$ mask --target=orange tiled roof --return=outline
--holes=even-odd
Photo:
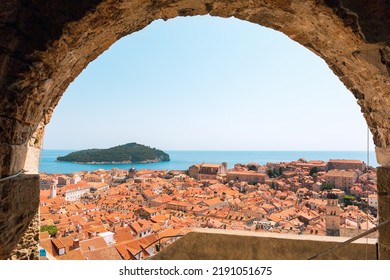
[[[251,175],[261,177],[266,177],[267,175],[263,173],[260,173],[252,171],[236,171],[232,170],[234,171],[228,171],[227,174],[242,175]]]
[[[46,231],[44,232],[40,232],[39,235],[39,240],[45,240],[50,238],[50,236],[48,232]]]
[[[81,181],[76,184],[73,184],[67,185],[63,187],[58,189],[59,192],[64,193],[71,190],[75,190],[79,188],[81,189],[83,188],[87,188],[89,187],[89,183],[84,181]]]
[[[133,230],[137,233],[141,232],[142,231],[146,230],[152,227],[152,225],[150,221],[145,220],[142,220],[135,222],[130,225]]]
[[[330,159],[329,162],[342,163],[360,163],[358,164],[364,163],[360,160],[355,160],[339,159]]]
[[[122,260],[122,258],[118,251],[117,251],[115,247],[107,247],[105,248],[101,248],[97,250],[85,252],[82,254],[84,254],[86,259],[89,260]]]
[[[336,170],[331,170],[326,173],[326,176],[329,177],[329,176],[336,177],[355,177],[356,175],[356,173],[352,171],[339,170],[335,169]]]
[[[40,240],[40,246],[41,246],[50,254],[55,257],[56,255],[57,257],[57,253],[51,240],[50,239],[46,239],[44,240]]]
[[[223,165],[221,164],[216,164],[208,163],[204,163],[200,165],[201,167],[212,168],[218,168]]]
[[[115,245],[115,247],[121,256],[122,259],[124,260],[128,260],[133,259],[132,255],[130,253],[127,249],[127,241],[126,243],[118,244]]]
[[[85,258],[81,251],[79,250],[72,250],[61,256],[56,256],[56,259],[61,260],[85,260]]]
[[[63,244],[59,238],[54,238],[50,240],[52,241],[52,242],[57,249],[64,248],[66,248],[65,244]]]
[[[108,247],[103,237],[94,237],[94,238],[82,241],[79,242],[80,248],[80,249],[82,252],[86,252]]]
[[[114,238],[115,239],[117,243],[126,242],[130,241],[134,239],[131,229],[129,227],[123,228],[125,227],[123,227],[115,229],[115,233]]]

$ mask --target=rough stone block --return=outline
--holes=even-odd
[[[192,232],[187,234],[152,258],[156,260],[237,260],[306,260],[339,244],[347,240],[347,238],[337,237],[285,234],[264,232],[260,233],[227,230],[205,229],[197,229]],[[375,240],[371,239],[367,245],[364,241],[357,241],[320,256],[316,259],[337,260],[353,260],[376,259],[376,253]]]
[[[375,147],[376,155],[377,160],[379,164],[383,167],[390,167],[390,149],[388,148]]]
[[[30,125],[19,121],[15,119],[6,118],[0,116],[0,135],[1,143],[5,143],[15,145],[20,145],[26,143],[30,139],[31,135],[35,132],[37,125]],[[4,108],[1,105],[0,103],[0,108]]]
[[[378,198],[378,210],[379,222],[381,223],[390,219],[390,195],[379,195]],[[390,224],[387,225],[379,229],[379,244],[382,245],[390,246]]]
[[[21,175],[16,178],[0,182],[0,245],[0,259],[6,259],[19,241],[32,220],[38,211],[39,201],[39,175]]]
[[[378,167],[377,169],[378,191],[379,195],[390,195],[390,167]]]
[[[38,174],[39,159],[40,153],[40,149],[35,147],[28,146],[28,148],[25,162],[24,166],[24,170],[26,170],[26,173],[31,174]]]
[[[27,144],[23,145],[14,145],[0,144],[0,178],[11,175],[23,170],[28,149]]]
[[[36,215],[21,239],[20,243],[16,246],[15,250],[11,254],[11,256],[7,259],[14,260],[26,259],[31,260],[39,260],[38,240],[39,242],[39,214]]]
[[[377,167],[378,189],[378,210],[379,222],[381,223],[390,219],[390,167]],[[390,259],[390,224],[378,230],[379,232],[379,243],[380,259]]]
[[[384,244],[379,244],[379,259],[382,260],[390,260],[390,246],[382,245]]]

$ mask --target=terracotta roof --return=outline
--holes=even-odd
[[[106,248],[102,248],[97,250],[85,252],[82,254],[84,254],[86,259],[89,260],[122,260],[122,258],[120,254],[118,252],[115,247],[108,247]]]
[[[329,162],[340,163],[360,163],[358,164],[364,163],[360,160],[355,160],[339,159],[330,159]]]
[[[135,259],[136,256],[140,251],[143,256],[144,254],[143,250],[139,241],[139,239],[136,240],[131,241],[127,243],[126,244],[126,248],[130,254],[132,259]]]
[[[251,175],[261,177],[266,177],[267,175],[263,173],[261,173],[250,171],[228,171],[227,174],[230,175],[228,174],[239,175]]]
[[[49,209],[50,211],[50,207],[48,206],[40,206],[39,209],[40,215],[48,214],[50,213]]]
[[[150,220],[156,223],[165,223],[169,218],[170,217],[165,214],[161,214],[150,218]]]
[[[208,163],[204,163],[199,166],[203,167],[218,168],[223,165],[221,164],[216,164]]]
[[[89,187],[87,182],[83,181],[81,181],[76,184],[72,184],[64,186],[64,187],[56,189],[60,192],[66,192],[72,190],[88,188]]]
[[[146,220],[142,220],[135,222],[130,225],[133,230],[137,233],[141,232],[142,231],[146,230],[152,227],[152,223],[150,221]]]
[[[127,249],[127,245],[126,244],[128,243],[121,243],[123,244],[119,244],[115,245],[116,250],[118,251],[121,256],[122,259],[127,260],[133,259],[132,255],[130,253]]]
[[[50,237],[49,233],[46,231],[44,232],[40,232],[39,235],[39,240],[43,240],[51,238]]]
[[[79,250],[72,250],[61,256],[56,256],[56,259],[61,260],[85,260],[85,258],[81,251]]]
[[[63,244],[59,238],[54,238],[50,240],[52,241],[52,242],[57,249],[64,248],[66,248],[65,244]]]
[[[160,238],[169,236],[173,236],[181,234],[182,233],[178,230],[172,228],[168,228],[165,230],[158,234]],[[165,239],[164,242],[166,241]]]
[[[130,241],[134,239],[131,229],[128,227],[125,228],[123,227],[115,229],[115,233],[114,238],[117,243],[126,242]]]
[[[108,184],[107,183],[95,182],[88,182],[88,184],[89,186],[94,187],[98,189],[108,187]]]
[[[189,205],[189,203],[185,201],[172,201],[167,204],[169,205],[174,205],[188,207]]]
[[[223,201],[219,198],[212,198],[214,199],[210,199],[203,201],[209,206],[211,206],[222,203]]]
[[[81,241],[79,242],[80,248],[81,251],[84,252],[92,251],[108,247],[103,237],[94,237],[94,238],[86,240]]]
[[[50,239],[46,239],[44,240],[40,240],[40,244],[47,252],[55,257],[56,255],[57,257],[57,253],[51,240]]]
[[[335,169],[336,170],[331,170],[326,173],[326,176],[329,177],[329,176],[336,177],[355,177],[356,175],[356,173],[352,171],[339,170]]]
[[[152,234],[147,236],[146,236],[139,239],[140,245],[143,247],[141,248],[145,248],[149,246],[158,240],[158,238],[157,234]],[[161,238],[160,234],[159,237]]]
[[[275,207],[275,206],[268,204],[263,204],[261,207],[265,209],[274,209]]]

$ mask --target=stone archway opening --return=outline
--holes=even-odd
[[[209,15],[223,17],[234,17],[280,31],[323,58],[329,66],[356,98],[374,138],[378,161],[382,166],[378,171],[380,221],[389,219],[388,196],[390,181],[390,144],[389,75],[390,70],[389,23],[390,4],[382,1],[351,1],[333,0],[296,2],[292,1],[231,1],[223,0],[211,1],[181,0],[149,1],[137,0],[131,1],[89,0],[82,3],[75,1],[55,1],[50,3],[13,1],[6,3],[1,11],[0,29],[5,36],[1,40],[0,66],[1,72],[0,86],[2,98],[0,102],[0,151],[0,178],[5,178],[24,170],[37,174],[39,154],[45,125],[49,122],[52,113],[66,88],[88,64],[120,38],[143,28],[156,19],[170,19],[178,16]],[[0,215],[1,240],[0,257],[6,256],[25,230],[37,210],[39,185],[37,175],[24,175],[0,182],[0,188],[2,208]],[[380,253],[382,258],[390,258],[390,235],[383,229],[380,233]]]
[[[68,88],[45,130],[44,149],[60,149],[59,143],[65,143],[63,149],[77,149],[114,146],[131,140],[169,150],[315,150],[331,150],[341,143],[349,150],[365,148],[365,125],[361,114],[354,103],[354,98],[320,58],[282,34],[271,29],[233,18],[228,19],[208,16],[195,16],[155,21],[137,33],[119,40],[85,69]],[[292,127],[301,131],[293,140],[306,144],[297,145],[284,138],[292,132]],[[168,128],[180,127],[180,134],[173,137],[166,133]],[[103,132],[90,127],[95,122],[105,127]],[[207,117],[207,123],[193,118],[199,114]],[[297,111],[306,113],[307,118],[295,117]],[[200,144],[206,135],[210,142],[208,146]],[[153,134],[144,131],[145,126],[153,126]],[[192,132],[200,132],[206,127],[212,128],[205,134]],[[164,140],[156,141],[154,135],[161,135]],[[255,143],[269,143],[255,147]],[[234,105],[233,100],[239,101],[238,107]],[[194,145],[182,146],[188,141]],[[226,142],[234,143],[227,147]],[[122,128],[127,131],[119,132]]]

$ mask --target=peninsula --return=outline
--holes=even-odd
[[[75,162],[79,163],[98,164],[104,164],[131,163],[144,163],[166,161],[170,161],[169,155],[163,151],[133,142],[126,144],[113,147],[106,149],[90,149],[73,152],[65,156],[57,157],[57,161]]]

